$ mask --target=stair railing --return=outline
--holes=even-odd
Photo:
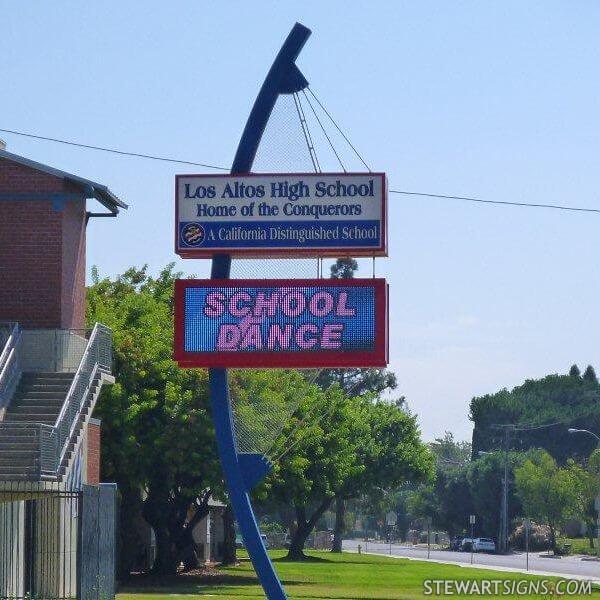
[[[20,346],[21,332],[18,323],[7,323],[3,328],[6,339],[0,354],[0,410],[6,408],[13,395],[21,374],[20,361]]]
[[[81,418],[82,411],[94,381],[101,373],[110,374],[112,369],[112,331],[108,327],[97,323],[90,336],[85,350],[68,392],[60,413],[51,432],[46,431],[42,432],[44,439],[45,459],[51,455],[50,449],[55,449],[55,467],[54,472],[58,471],[68,449],[69,442],[72,438]],[[47,439],[49,434],[55,439]]]

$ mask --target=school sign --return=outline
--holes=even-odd
[[[386,212],[387,202],[386,178],[384,173],[305,173],[279,174],[224,175],[177,175],[176,183],[175,252],[186,258],[208,258],[218,254],[228,254],[234,257],[262,257],[266,255],[291,257],[306,256],[336,257],[343,256],[387,256]]]

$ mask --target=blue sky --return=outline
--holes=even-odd
[[[600,78],[599,3],[593,1],[495,2],[322,2],[304,0],[300,2],[237,2],[1,3],[0,52],[2,83],[0,126],[89,143],[229,166],[255,94],[280,44],[295,20],[314,30],[297,64],[374,169],[387,171],[392,188],[504,200],[600,207],[598,188]],[[598,246],[600,215],[479,205],[439,199],[390,196],[390,258],[378,261],[377,269],[391,284],[391,364],[428,440],[449,428],[460,438],[469,438],[468,403],[473,396],[516,385],[526,378],[567,371],[571,363],[600,365]],[[200,169],[110,155],[0,134],[9,150],[104,183],[132,206],[117,219],[97,219],[90,224],[88,262],[108,276],[148,262],[154,272],[173,259],[182,271],[204,275],[207,265],[175,259],[172,249],[174,175]]]

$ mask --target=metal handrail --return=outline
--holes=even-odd
[[[21,336],[21,332],[18,323],[9,323],[10,332],[0,355],[0,408],[4,408],[11,398],[21,373],[20,369],[19,352],[19,344]]]
[[[26,431],[33,435],[35,439],[35,447],[34,462],[31,466],[35,466],[37,478],[43,475],[55,475],[57,471],[56,460],[56,453],[57,455],[55,430],[53,426],[41,423],[26,423],[11,422],[7,423],[2,423],[0,429],[5,432],[13,431],[18,432]]]
[[[111,342],[112,334],[111,330],[106,326],[96,323],[93,330],[60,412],[54,426],[56,438],[56,470],[62,464],[69,442],[73,435],[92,384],[99,372],[110,373],[112,360],[111,350],[112,346]]]
[[[54,476],[58,474],[70,442],[74,435],[93,384],[101,373],[110,374],[112,370],[112,331],[107,327],[97,323],[92,331],[58,416],[54,424],[1,422],[0,430],[30,431],[35,437],[36,443],[35,467],[38,475]],[[21,333],[17,323],[13,327],[4,348],[0,353],[0,408],[3,408],[3,395],[11,399],[20,375],[19,344]]]

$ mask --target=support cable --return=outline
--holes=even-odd
[[[298,426],[293,428],[285,437],[279,444],[276,438],[273,442],[270,447],[266,450],[264,454],[273,462],[271,457],[275,451],[279,452],[279,446],[284,443],[289,439],[308,417],[308,415],[306,415],[304,420],[298,424]],[[306,378],[308,385],[313,385],[323,370],[324,369],[316,369]],[[298,406],[297,405],[296,407],[289,416],[290,419],[297,410]],[[315,410],[315,407],[312,408]],[[282,429],[279,433],[284,429]]]
[[[341,159],[324,127],[315,110],[308,96],[303,89],[302,92],[311,109],[312,112],[329,144],[339,163],[345,174],[347,171]]]
[[[324,112],[331,121],[338,131],[354,152],[359,159],[369,172],[373,172],[369,166],[355,147],[339,126],[332,116],[309,86],[307,89]]]
[[[297,422],[290,432],[286,436],[282,443],[284,443],[290,440],[293,435],[304,425],[308,423],[311,425],[316,421],[316,417],[325,418],[330,417],[332,409],[335,405],[335,402],[332,402],[329,409],[325,413],[320,414],[322,407],[319,405],[313,406],[301,420]],[[299,437],[292,445],[288,447],[279,455],[270,461],[273,462],[279,461],[285,455],[303,439]],[[358,382],[347,391],[344,391],[344,395],[351,396],[356,389],[362,384]],[[313,382],[315,382],[319,374],[325,369],[320,369],[314,377]]]
[[[300,98],[296,91],[293,95],[296,108],[306,143],[315,172],[321,172],[321,169],[313,142],[303,109],[301,105]]]
[[[300,436],[288,446],[276,457],[269,460],[273,463],[277,463],[299,444],[300,442],[304,441],[306,436]],[[321,414],[321,419],[325,419],[331,416],[336,405],[335,401],[330,403],[327,411]],[[306,415],[305,418],[300,421],[288,436],[287,435],[285,441],[289,441],[293,433],[299,430],[302,425],[306,423],[309,415]],[[312,416],[316,416],[321,410],[317,410]],[[317,405],[317,409],[321,409],[321,406]]]

